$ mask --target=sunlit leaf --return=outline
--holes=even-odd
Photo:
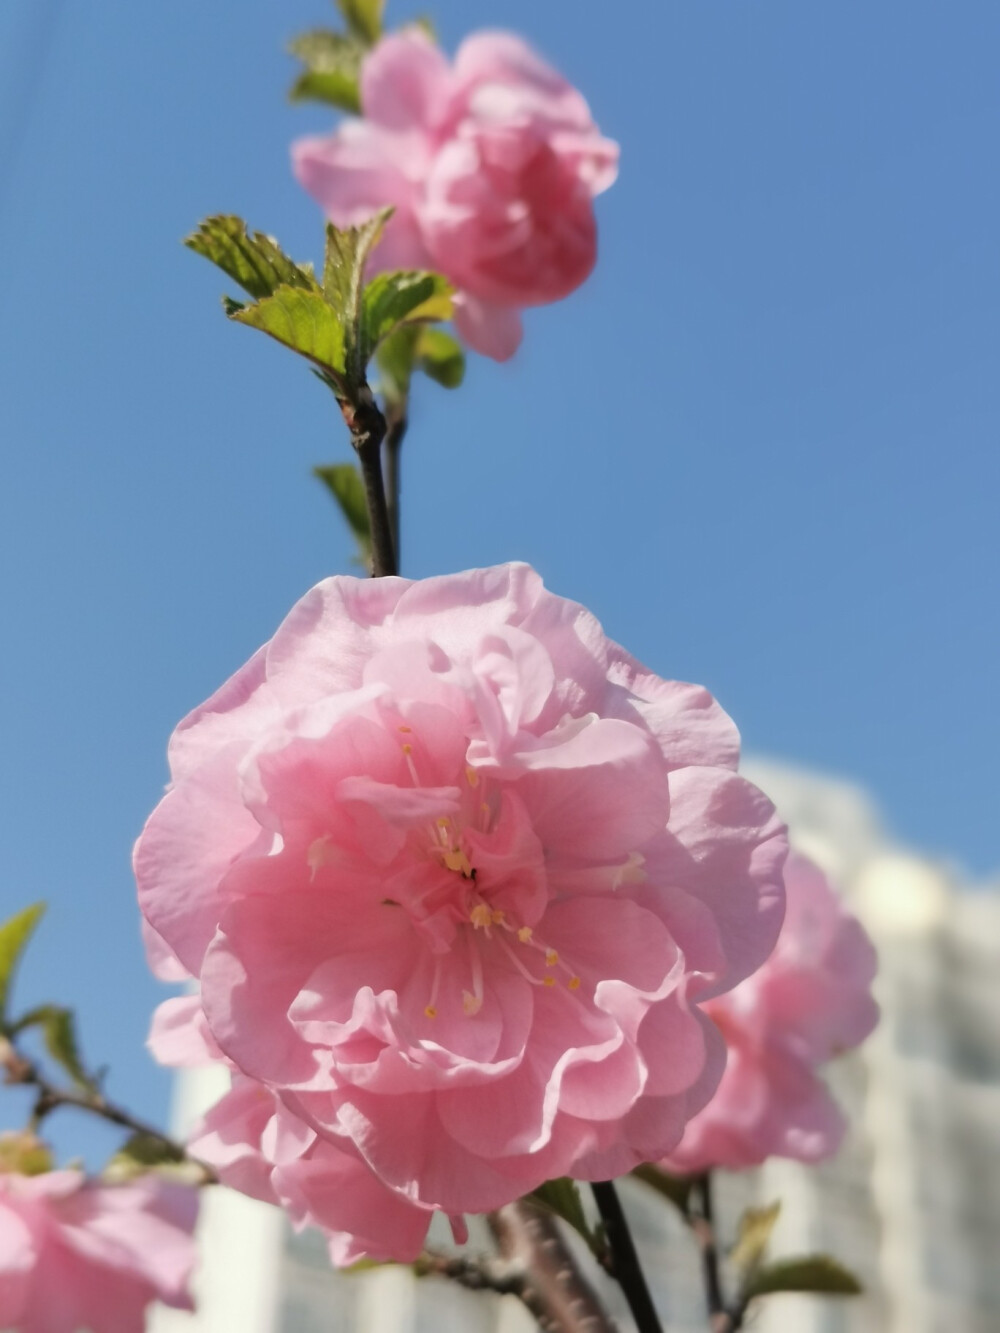
[[[0,925],[0,1026],[6,1022],[8,1001],[16,967],[39,921],[46,909],[46,904],[39,902],[21,911]]]
[[[739,1222],[737,1240],[730,1254],[731,1261],[739,1268],[745,1271],[749,1271],[757,1267],[762,1258],[781,1210],[780,1200],[764,1208],[749,1208],[745,1210]]]
[[[364,54],[364,45],[355,37],[320,29],[297,36],[289,45],[290,52],[304,63],[305,69],[291,89],[290,96],[293,101],[316,100],[351,113],[357,113],[361,110],[359,86],[361,61]]]
[[[344,375],[345,363],[344,328],[338,316],[320,293],[282,286],[272,296],[232,311],[231,318],[235,321],[260,330],[308,359],[336,379]]]
[[[779,1260],[758,1269],[744,1287],[744,1297],[748,1299],[767,1294],[782,1292],[800,1292],[828,1295],[856,1295],[862,1293],[862,1286],[856,1277],[839,1262],[828,1256],[819,1254]]]
[[[344,17],[351,33],[367,45],[373,45],[381,37],[383,16],[385,7],[385,0],[336,0],[337,6]]]
[[[364,289],[362,315],[362,356],[366,362],[380,342],[404,324],[450,319],[452,314],[452,286],[439,274],[416,271],[397,271],[378,274]]]
[[[214,263],[256,299],[272,295],[281,285],[318,292],[318,284],[310,266],[297,264],[284,254],[275,240],[258,231],[249,235],[245,222],[235,215],[218,215],[205,219],[194,233],[185,239],[186,246]]]

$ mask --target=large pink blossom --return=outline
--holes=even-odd
[[[396,209],[375,257],[379,268],[430,268],[446,274],[458,288],[456,326],[468,345],[499,360],[512,356],[521,338],[520,308],[560,300],[587,279],[596,258],[596,228],[592,199],[615,180],[618,147],[600,136],[582,96],[517,37],[499,32],[478,33],[462,43],[452,65],[424,33],[413,27],[383,39],[364,60],[361,78],[362,119],[349,119],[334,135],[300,139],[293,147],[294,172],[336,225],[354,225],[390,204]]]
[[[87,1180],[81,1171],[70,1169],[31,1175],[0,1171],[0,1328],[25,1333],[143,1333],[146,1307],[155,1299],[180,1309],[193,1309],[188,1287],[197,1252],[191,1234],[197,1214],[197,1190],[148,1175],[128,1184],[109,1185]]]
[[[763,967],[729,994],[711,1000],[705,1008],[722,1031],[728,1050],[727,1066],[715,1097],[690,1123],[680,1145],[664,1164],[669,1170],[693,1174],[715,1166],[736,1169],[758,1165],[772,1155],[813,1162],[834,1154],[845,1131],[842,1115],[816,1068],[864,1040],[878,1021],[878,1009],[870,991],[876,968],[875,950],[859,922],[846,909],[820,870],[801,855],[792,855],[786,865],[787,915],[777,946]]]
[[[196,979],[211,1040],[240,1073],[264,1085],[319,1138],[363,1160],[389,1189],[421,1206],[456,1214],[490,1210],[559,1175],[606,1179],[670,1152],[721,1076],[721,1043],[696,1003],[728,989],[757,968],[773,947],[783,911],[784,830],[766,797],[737,775],[738,737],[732,722],[703,689],[654,677],[611,641],[585,609],[546,591],[530,567],[511,565],[425,580],[330,578],[305,595],[269,642],[219,692],[180,724],[170,744],[172,786],[151,817],[135,851],[140,898],[161,968],[165,949]]]

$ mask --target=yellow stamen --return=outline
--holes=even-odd
[[[449,817],[440,817],[437,821],[437,825],[441,828],[446,828],[450,826],[451,821]]]
[[[485,801],[481,803],[481,812],[487,815],[491,813],[489,804]]]
[[[577,976],[573,975],[567,983],[569,990],[578,990],[581,984],[581,979]]]
[[[492,914],[489,907],[485,903],[480,903],[474,907],[470,913],[470,920],[475,928],[488,928],[492,923]]]
[[[401,724],[398,726],[398,730],[403,733],[411,733],[412,729],[410,726]]]
[[[555,986],[555,978],[551,976],[545,976],[543,979],[543,986],[552,988],[551,987]]]
[[[459,848],[453,848],[442,852],[443,863],[447,869],[461,873],[465,878],[472,879],[472,867],[465,852]],[[489,916],[489,909],[484,907],[483,909]],[[489,924],[488,919],[485,924]]]
[[[522,926],[517,932],[518,940],[523,944],[529,943],[532,938],[533,932],[532,928],[528,926]]]
[[[424,1014],[430,1019],[435,1019],[437,1016],[437,1010],[435,1006],[429,1004],[425,1007]]]
[[[402,750],[405,755],[412,755],[412,745],[408,743],[404,743],[402,746]]]
[[[500,925],[505,921],[505,911],[498,909],[491,912],[491,920],[493,924]]]
[[[472,788],[477,787],[479,782],[479,776],[476,770],[471,767],[466,767],[466,775],[468,783]]]
[[[479,1012],[482,1006],[482,998],[475,995],[468,991],[463,991],[463,1010],[466,1016],[474,1016]]]
[[[552,949],[547,949],[545,956],[546,965],[553,968],[559,961],[559,956],[556,950]]]

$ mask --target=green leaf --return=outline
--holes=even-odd
[[[325,484],[337,503],[359,545],[362,557],[367,560],[371,553],[370,527],[363,482],[359,471],[352,463],[316,466],[313,470],[314,475]]]
[[[0,1028],[6,1023],[8,1000],[15,971],[21,956],[46,908],[45,903],[39,902],[23,910],[0,925]]]
[[[381,35],[385,0],[336,0],[337,6],[345,19],[351,34],[369,46],[374,45]]]
[[[250,235],[243,219],[233,215],[218,215],[206,218],[184,242],[187,247],[213,262],[257,300],[272,295],[281,285],[315,291],[319,288],[310,266],[298,265],[283,253],[275,240],[258,231]]]
[[[364,289],[362,303],[362,355],[365,363],[382,340],[402,325],[432,320],[446,320],[452,317],[452,288],[445,278],[435,273],[416,271],[397,271],[378,274]]]
[[[375,353],[379,374],[379,386],[388,404],[396,406],[405,404],[409,392],[414,364],[417,341],[421,331],[417,326],[403,324],[381,342]]]
[[[272,295],[254,304],[233,310],[230,317],[235,321],[260,330],[308,359],[331,377],[335,383],[340,383],[345,369],[344,329],[338,316],[320,293],[281,285]]]
[[[758,1269],[745,1286],[743,1294],[745,1299],[778,1292],[799,1292],[828,1295],[856,1295],[862,1293],[862,1286],[855,1276],[837,1261],[826,1255],[819,1254],[779,1260]]]
[[[781,1210],[780,1200],[764,1208],[747,1208],[739,1221],[737,1240],[731,1251],[730,1258],[737,1267],[746,1272],[752,1272],[760,1263]]]
[[[78,1085],[92,1091],[96,1089],[94,1081],[90,1078],[82,1064],[76,1035],[75,1018],[71,1010],[61,1006],[47,1005],[34,1012],[37,1016],[34,1024],[40,1027],[46,1048],[49,1054]]]
[[[697,1178],[672,1175],[651,1164],[644,1164],[634,1169],[632,1175],[655,1190],[677,1207],[681,1213],[688,1216],[690,1194]]]
[[[289,51],[304,63],[306,68],[293,85],[290,95],[292,101],[314,100],[322,102],[351,113],[359,113],[361,109],[359,85],[361,63],[365,48],[357,38],[325,30],[319,29],[302,34],[290,43]]]
[[[420,330],[416,346],[416,364],[427,376],[445,388],[454,389],[462,384],[465,372],[465,352],[456,338],[442,329],[427,327]]]
[[[598,1242],[594,1232],[586,1218],[578,1185],[569,1177],[562,1177],[547,1182],[525,1197],[539,1204],[565,1221],[584,1238],[590,1248],[594,1251]]]

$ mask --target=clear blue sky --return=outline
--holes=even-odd
[[[622,143],[621,181],[599,202],[602,254],[595,278],[563,306],[530,314],[524,350],[509,367],[477,360],[458,395],[421,385],[405,461],[405,566],[412,576],[525,557],[561,592],[590,604],[611,633],[663,675],[706,682],[738,719],[748,748],[832,770],[868,785],[901,838],[982,872],[998,866],[998,455],[1000,443],[1000,80],[1000,7],[995,0],[909,0],[817,5],[794,0],[436,0],[432,14],[449,49],[472,27],[505,26],[522,31],[584,90],[603,129]],[[321,219],[288,174],[288,141],[331,121],[321,108],[290,108],[285,39],[333,13],[326,0],[173,0],[163,5],[93,0],[4,0],[0,11],[0,237],[2,241],[0,558],[2,562],[3,912],[45,896],[53,909],[24,978],[23,998],[78,1002],[89,1059],[112,1065],[110,1090],[156,1116],[169,1083],[141,1051],[149,1014],[162,990],[149,979],[139,950],[129,848],[165,779],[164,745],[172,725],[248,656],[312,582],[348,567],[350,544],[308,468],[348,454],[328,393],[275,344],[225,322],[218,301],[226,282],[178,241],[206,213],[237,210],[304,259],[319,254]],[[106,1140],[66,1124],[59,1142],[96,1153]],[[428,7],[390,0],[398,20]]]

